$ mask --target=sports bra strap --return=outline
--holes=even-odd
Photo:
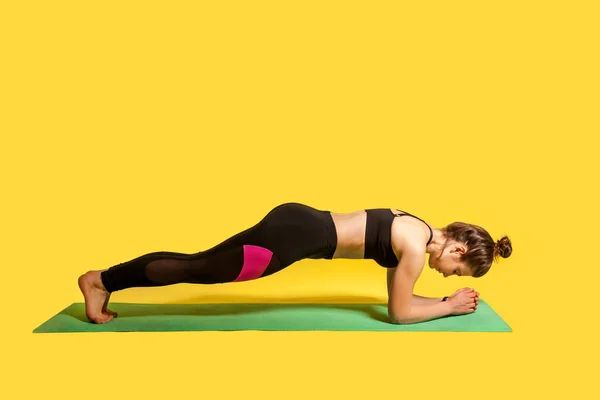
[[[401,210],[398,211],[400,211],[404,214],[399,214],[391,213],[395,216],[393,217],[400,217],[406,215],[408,215],[420,220],[421,221],[426,224],[430,231],[430,237],[426,245],[428,245],[431,241],[433,237],[433,232],[429,224],[419,217],[405,211]]]

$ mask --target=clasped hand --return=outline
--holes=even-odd
[[[478,303],[479,294],[474,289],[470,288],[463,288],[458,290],[447,299],[452,309],[452,315],[458,315],[472,313],[477,309]]]

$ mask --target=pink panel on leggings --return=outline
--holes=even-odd
[[[233,282],[252,280],[261,277],[271,260],[273,253],[269,250],[260,246],[248,245],[243,245],[244,253],[244,263],[241,271],[238,277]]]

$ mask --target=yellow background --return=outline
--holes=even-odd
[[[67,399],[176,398],[496,398],[544,396],[591,398],[596,396],[597,319],[597,256],[598,88],[598,9],[593,2],[382,2],[328,1],[70,2],[5,2],[0,6],[2,215],[2,398],[43,398],[55,393]],[[482,278],[444,278],[427,268],[416,286],[418,294],[440,296],[470,285],[513,327],[513,333],[193,332],[176,333],[32,334],[34,328],[73,302],[83,301],[75,280],[88,269],[102,269],[152,251],[196,252],[214,245],[258,221],[275,205],[291,200],[318,208],[342,212],[374,207],[394,207],[413,212],[438,228],[457,220],[484,225],[496,239],[507,233],[515,251]],[[278,274],[257,281],[215,286],[177,285],[163,288],[131,289],[113,294],[111,301],[169,303],[231,301],[386,301],[385,270],[369,260],[304,260]]]

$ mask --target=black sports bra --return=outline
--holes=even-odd
[[[377,208],[373,209],[366,209],[367,217],[366,223],[364,259],[371,259],[377,262],[381,266],[387,268],[393,268],[398,266],[398,260],[393,251],[391,243],[391,226],[394,218],[406,215],[419,219],[427,225],[430,231],[430,236],[426,246],[430,243],[433,237],[433,232],[430,226],[422,219],[410,213],[400,210],[404,214],[395,214],[388,208]]]

